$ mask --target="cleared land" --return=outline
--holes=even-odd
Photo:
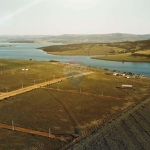
[[[11,126],[13,119],[15,127],[18,127],[48,133],[50,127],[50,129],[52,134],[60,134],[64,137],[68,136],[74,138],[79,137],[83,132],[88,132],[96,126],[100,125],[106,119],[130,106],[132,104],[140,99],[144,96],[149,92],[150,84],[150,78],[143,78],[142,80],[139,78],[135,78],[127,79],[123,77],[118,76],[106,75],[107,71],[92,68],[88,68],[88,71],[93,71],[93,74],[89,74],[85,76],[79,76],[76,78],[74,74],[71,74],[72,77],[62,81],[58,83],[53,84],[20,94],[12,97],[6,98],[0,102],[0,123],[6,124]],[[59,141],[57,139],[45,138],[36,136],[32,134],[27,135],[24,133],[19,133],[15,131],[10,131],[2,129],[0,131],[1,136],[4,136],[5,138],[1,137],[2,141],[0,139],[0,148],[6,148],[10,145],[3,144],[7,135],[7,139],[11,144],[10,146],[17,147],[20,145],[31,145],[35,144],[41,140],[40,143],[44,143],[45,149],[50,149],[46,145],[47,141],[49,141],[48,145],[52,147],[51,150],[60,148],[63,145],[67,143]],[[27,61],[24,63],[28,63],[28,68],[35,69],[38,75],[41,71],[43,77],[48,77],[47,64],[52,70],[50,76],[53,81],[53,74],[57,72],[57,77],[62,76],[63,72],[65,66],[61,64],[57,63],[45,62],[33,62]],[[15,63],[10,61],[1,61],[1,64],[4,70],[9,72],[9,73],[13,70],[17,69],[22,71],[21,68],[26,68],[26,65],[20,66],[21,62],[17,61],[14,67],[8,65],[7,63],[11,64]],[[115,87],[120,86],[123,84],[132,84],[134,89],[119,89]],[[5,76],[5,80],[3,78],[1,82],[5,85],[9,83],[8,80],[9,80],[14,84],[16,79],[6,78],[8,76]],[[25,72],[21,79],[28,77]],[[33,86],[33,78],[31,78],[32,84]],[[35,77],[40,78],[37,74]],[[57,71],[57,66],[60,67]],[[18,80],[20,77],[18,74]],[[0,77],[4,78],[4,76],[0,76]],[[2,95],[4,94],[2,91]],[[14,138],[16,141],[15,143]]]
[[[60,141],[55,139],[47,138],[30,134],[23,133],[9,130],[4,129],[0,129],[0,149],[5,150],[13,150],[11,149],[18,150],[31,150],[35,149],[42,150],[42,149],[47,150],[56,150],[60,148],[64,143]]]
[[[36,89],[47,85],[56,83],[61,82],[64,80],[67,80],[65,79],[70,78],[70,76],[65,77],[61,78],[50,80],[52,81],[46,81],[45,79],[45,82],[36,84],[35,83],[34,81],[34,85],[30,86],[24,88],[22,83],[22,88],[20,88],[20,89],[9,92],[8,91],[8,89],[6,89],[7,91],[6,93],[2,93],[0,96],[0,100],[6,99],[6,98],[10,97],[23,93]],[[92,73],[94,72],[86,72],[75,76],[74,77],[74,78],[81,76],[81,77]]]
[[[19,89],[23,87],[31,86],[39,83],[43,83],[43,82],[52,80],[57,78],[61,78],[64,77],[63,64],[51,62],[45,62],[27,61],[9,60],[8,60],[2,59],[4,60],[0,60],[0,92],[8,92]],[[23,69],[28,69],[26,70],[21,70]]]

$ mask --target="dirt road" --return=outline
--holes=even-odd
[[[5,93],[0,94],[0,100],[2,100],[9,97],[17,95],[23,93],[30,91],[34,89],[35,89],[46,86],[47,85],[57,83],[67,79],[67,78],[71,78],[73,76],[67,76],[69,77],[65,77],[56,79],[49,81],[48,81],[41,83],[30,86],[23,88],[13,91]],[[74,75],[74,78],[81,76],[87,75],[92,73],[94,72],[85,72],[85,73]]]
[[[36,135],[46,137],[58,139],[63,142],[66,142],[72,138],[73,137],[68,136],[67,138],[67,136],[59,135],[52,133],[48,133],[34,130],[23,128],[15,126],[13,126],[5,124],[0,123],[0,128],[7,129],[15,131],[17,131],[30,134],[32,135]]]

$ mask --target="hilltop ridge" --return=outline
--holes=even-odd
[[[112,33],[108,34],[72,34],[54,35],[1,35],[0,38],[0,42],[15,42],[13,43],[20,42],[40,42],[48,42],[65,43],[89,43],[106,42],[118,42],[129,41],[146,40],[150,39],[150,34],[136,35],[136,34],[118,33]]]

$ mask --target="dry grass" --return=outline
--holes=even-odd
[[[12,119],[14,121],[16,125],[27,128],[42,131],[48,132],[49,127],[51,128],[52,132],[60,133],[72,131],[72,126],[68,119],[68,117],[62,107],[49,93],[42,89],[36,89],[38,90],[33,90],[33,91],[18,95],[1,102],[0,105],[0,114],[1,114],[0,118],[0,122],[10,124],[11,124]]]
[[[138,51],[135,53],[142,54],[150,54],[150,50],[146,50],[142,51]]]
[[[102,120],[119,111],[127,107],[138,99],[142,98],[144,93],[145,94],[149,92],[150,85],[150,81],[148,78],[142,79],[126,79],[122,77],[118,77],[110,75],[106,75],[104,70],[96,70],[98,71],[85,77],[81,80],[77,80],[78,83],[74,85],[70,83],[77,81],[74,78],[45,87],[48,88],[54,88],[54,90],[46,89],[37,89],[29,92],[5,99],[5,100],[0,102],[0,122],[4,123],[11,124],[12,120],[15,122],[15,125],[36,130],[48,132],[49,127],[51,128],[51,132],[60,133],[69,133],[74,134],[74,128],[80,128],[86,131],[91,126],[101,122]],[[46,77],[48,74],[47,66],[45,62],[38,64],[31,64],[29,68],[33,69],[36,74],[41,73],[42,76]],[[131,99],[127,94],[116,87],[124,84],[132,84],[134,89],[130,90],[126,89],[124,90],[131,95],[136,99]],[[19,135],[15,138],[17,141],[21,135],[20,142],[21,143],[27,144],[31,141],[26,141],[26,136],[32,141],[36,142],[36,137],[31,137],[31,138],[24,134],[14,133]],[[5,134],[2,130],[1,135],[5,137],[2,140],[6,139],[6,135],[10,135],[8,139],[12,144],[15,139],[10,138],[15,135],[7,131]],[[60,65],[50,64],[50,68],[54,71],[58,66],[59,70],[62,66]],[[5,76],[5,85],[8,79],[12,83],[18,79],[16,78],[11,81],[9,74],[8,76]],[[70,116],[72,116],[79,122],[79,126],[76,126]],[[50,143],[58,145],[60,148],[60,142],[51,140]],[[6,71],[11,72],[12,68],[8,68]],[[57,91],[58,87],[65,91]],[[40,140],[43,142],[47,142],[47,139]],[[75,93],[71,92],[67,90],[77,91]],[[15,68],[13,70],[18,71],[15,69],[20,69],[20,65],[19,68]],[[26,77],[25,75],[21,77],[24,79]],[[0,145],[4,146],[2,141]],[[58,75],[62,74],[59,71]],[[56,147],[51,148],[56,150]]]
[[[150,59],[147,59],[147,57],[137,56],[132,56],[131,53],[126,53],[124,54],[119,54],[111,55],[96,57],[92,57],[95,59],[105,60],[114,61],[118,61],[133,62],[150,62]]]
[[[63,77],[64,75],[63,71],[63,67],[62,65],[58,63],[44,62],[40,62],[24,61],[8,60],[8,62],[3,60],[0,60],[1,63],[2,61],[0,68],[0,92],[6,92],[7,90],[10,91],[21,88],[23,82],[23,87],[29,86],[35,84],[43,82],[45,82],[45,80],[51,80],[55,77],[56,78]],[[23,71],[21,70],[25,68],[28,68],[28,71]]]
[[[59,55],[103,55],[110,54],[113,49],[115,53],[122,51],[122,49],[117,47],[113,47],[113,48],[109,46],[108,46],[105,44],[97,44],[91,43],[93,44],[88,43],[90,44],[74,44],[59,46],[54,46],[42,48],[45,51],[52,54]]]
[[[56,150],[60,147],[61,147],[63,143],[55,139],[45,138],[38,136],[26,134],[18,132],[16,132],[9,130],[0,129],[0,149],[3,150],[14,150],[12,149],[19,150],[24,150],[22,149],[29,150],[38,149],[43,150],[41,149],[48,150]]]

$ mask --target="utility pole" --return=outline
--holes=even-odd
[[[128,99],[129,95],[127,93],[126,95],[126,99]]]
[[[49,138],[51,133],[51,132],[49,127]]]
[[[8,94],[8,89],[6,85],[6,91]]]
[[[23,88],[23,81],[22,83],[22,90]]]
[[[12,119],[12,130],[14,130],[14,121]]]

